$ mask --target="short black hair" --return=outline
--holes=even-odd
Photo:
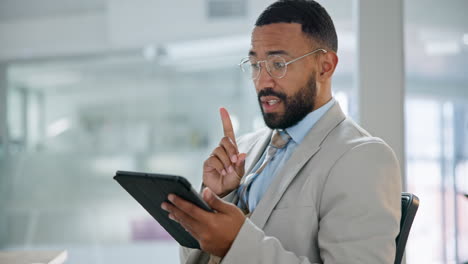
[[[255,26],[261,26],[276,23],[297,23],[302,25],[302,30],[306,35],[319,43],[336,52],[338,48],[338,41],[336,32],[333,21],[325,9],[318,2],[311,0],[279,0],[267,7],[261,14],[255,22]]]

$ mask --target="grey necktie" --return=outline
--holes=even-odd
[[[287,131],[282,131],[274,130],[270,143],[266,151],[266,156],[263,162],[259,168],[255,172],[251,173],[244,178],[239,188],[240,207],[244,212],[246,214],[250,214],[249,210],[248,197],[249,190],[253,182],[257,177],[261,173],[271,160],[273,160],[276,153],[278,149],[282,149],[287,145],[291,138],[286,132]]]
[[[240,208],[246,215],[250,214],[249,210],[248,201],[248,190],[255,179],[263,170],[266,166],[274,157],[278,149],[282,149],[287,145],[291,138],[285,131],[274,130],[270,143],[266,151],[266,156],[262,164],[255,172],[251,173],[242,179],[241,185],[239,186],[240,196]],[[208,264],[219,264],[223,258],[221,258],[210,254],[210,258]],[[281,134],[282,131],[283,137]]]

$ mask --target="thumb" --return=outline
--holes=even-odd
[[[213,192],[207,186],[203,191],[202,195],[204,200],[206,201],[211,208],[219,212],[227,212],[229,208],[229,204],[220,198]]]

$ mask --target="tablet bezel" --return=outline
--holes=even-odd
[[[173,193],[207,211],[214,212],[209,206],[201,197],[198,192],[193,189],[189,181],[185,178],[180,176],[165,174],[137,172],[131,171],[117,171],[114,178],[150,215],[178,242],[183,246],[193,248],[200,248],[198,241],[192,236],[178,223],[168,218],[168,213],[161,208],[161,203],[164,201],[170,203],[167,199],[168,193]],[[161,193],[166,197],[163,201],[159,195],[151,195],[152,191]],[[166,186],[168,183],[173,190],[167,190],[163,189],[162,185]],[[147,192],[150,188],[150,193]]]

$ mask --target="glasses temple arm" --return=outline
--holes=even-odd
[[[324,49],[317,49],[313,51],[303,55],[290,61],[285,63],[285,65],[288,65],[303,58],[307,56],[315,53],[319,51],[323,51],[321,52],[326,53],[328,52]]]

